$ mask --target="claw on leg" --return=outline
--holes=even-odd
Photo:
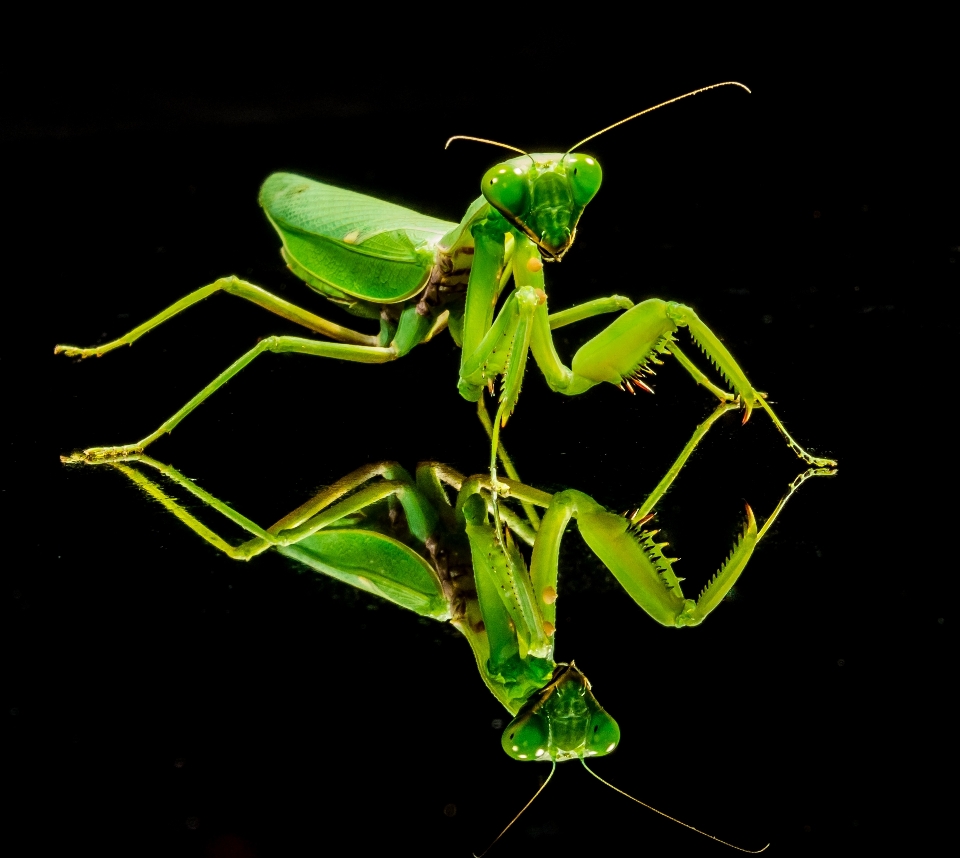
[[[636,374],[632,379],[633,383],[638,387],[647,392],[651,394],[655,394],[653,388],[648,385]]]
[[[57,345],[54,350],[54,354],[63,354],[68,357],[76,357],[85,358],[93,356],[100,357],[103,353],[97,348],[85,348],[63,345]]]
[[[650,521],[655,517],[655,513],[653,511],[642,516],[639,515],[640,509],[638,508],[628,515],[626,513],[625,516],[631,523],[634,528],[638,528]]]

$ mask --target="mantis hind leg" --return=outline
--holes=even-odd
[[[532,688],[541,688],[553,671],[553,661],[537,659],[532,679],[524,661],[520,675],[503,678],[490,672],[491,645],[485,613],[491,605],[480,606],[472,573],[467,575],[457,530],[446,519],[455,513],[443,487],[466,488],[466,494],[489,505],[487,477],[467,479],[448,466],[433,461],[419,464],[415,481],[395,462],[381,462],[361,468],[337,481],[268,528],[262,528],[204,490],[175,469],[143,454],[87,462],[81,458],[68,461],[116,468],[204,540],[234,560],[248,560],[270,548],[316,571],[430,618],[449,622],[465,636],[473,651],[482,677],[491,691],[514,715]],[[215,532],[170,494],[170,485],[185,491],[237,525],[252,538],[238,545]],[[530,543],[535,535],[524,522],[508,513],[504,520]],[[518,495],[544,506],[550,495],[516,484]],[[395,500],[403,507],[404,522],[395,522],[391,502]],[[501,631],[507,636],[516,634],[505,619]],[[151,477],[144,469],[151,469],[164,478]]]
[[[365,346],[377,346],[380,338],[362,334],[331,322],[305,310],[255,285],[232,276],[219,279],[213,283],[196,290],[167,308],[149,320],[119,338],[95,347],[83,348],[66,345],[57,345],[54,352],[83,358],[102,355],[124,345],[130,345],[146,333],[176,315],[217,292],[225,292],[248,300],[278,315],[317,333],[325,335],[339,342]]]
[[[384,363],[396,359],[399,355],[395,349],[378,347],[322,342],[290,336],[273,336],[261,341],[219,375],[155,430],[136,443],[120,446],[87,448],[80,459],[96,460],[139,453],[165,433],[169,433],[189,414],[263,352],[292,353],[332,358],[364,363]]]
[[[384,461],[362,467],[341,478],[268,528],[262,528],[205,490],[173,467],[144,454],[132,454],[111,459],[89,460],[78,457],[60,457],[65,464],[79,463],[114,466],[203,538],[233,559],[248,560],[269,548],[292,544],[387,497],[397,496],[403,505],[409,527],[416,537],[425,541],[436,527],[436,519],[419,496],[408,473],[396,462]],[[233,545],[207,527],[140,470],[134,464],[150,468],[235,524],[253,538],[239,545]]]
[[[455,614],[456,588],[428,561],[430,540],[438,522],[432,507],[420,494],[409,474],[395,462],[383,462],[358,469],[322,491],[271,527],[262,528],[204,490],[170,466],[142,454],[93,463],[116,468],[211,545],[233,559],[246,561],[271,547],[317,571],[437,620],[451,619]],[[238,525],[252,538],[236,546],[206,525],[169,494],[159,483],[143,472],[137,465],[149,467]],[[378,502],[396,498],[402,506],[415,549],[391,537],[392,519],[374,511]],[[357,526],[352,517],[363,512],[363,526]]]

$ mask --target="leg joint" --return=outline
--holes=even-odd
[[[679,327],[686,327],[689,323],[689,314],[692,312],[690,308],[678,302],[667,301],[665,310],[667,318]]]
[[[699,625],[703,619],[696,614],[696,604],[694,600],[690,599],[684,599],[683,607],[676,616],[674,623],[676,628],[681,628],[687,626],[694,626]]]
[[[259,341],[256,347],[259,351],[276,351],[283,347],[283,338],[273,335],[272,335]]]

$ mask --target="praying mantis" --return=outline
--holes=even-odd
[[[575,664],[554,661],[560,544],[572,519],[584,541],[630,596],[652,619],[667,627],[698,626],[715,610],[742,574],[758,545],[795,491],[811,477],[833,475],[833,467],[811,467],[795,478],[761,528],[748,504],[743,531],[727,557],[696,600],[685,597],[663,542],[655,541],[654,511],[710,428],[739,403],[722,401],[697,429],[653,491],[633,512],[615,514],[582,492],[570,489],[550,494],[509,478],[498,486],[503,537],[490,521],[495,508],[494,484],[488,475],[467,477],[439,462],[421,462],[413,476],[396,462],[377,462],[345,476],[266,529],[204,490],[174,468],[139,452],[92,460],[80,453],[63,459],[68,464],[108,465],[120,471],[203,539],[233,559],[245,561],[273,550],[307,567],[431,619],[450,623],[466,638],[486,686],[512,717],[502,734],[502,749],[514,760],[558,762],[604,756],[620,744],[619,726],[594,697],[589,681]],[[221,536],[172,495],[183,491],[242,529],[248,538],[236,545]],[[529,569],[517,543],[530,547]],[[522,504],[526,518],[508,505],[510,499]],[[489,419],[481,400],[480,418],[490,430]],[[542,520],[529,510],[545,509]]]
[[[573,151],[600,134],[656,108],[649,108],[584,139],[564,153],[531,154],[506,146],[521,155],[490,168],[481,179],[481,194],[457,225],[286,172],[271,175],[260,190],[260,204],[282,240],[282,255],[291,271],[313,289],[354,315],[380,322],[379,335],[365,334],[329,321],[237,277],[222,278],[195,291],[121,337],[94,347],[56,346],[55,353],[83,358],[102,355],[136,339],[216,292],[225,292],[252,302],[335,342],[288,336],[267,336],[241,356],[152,432],[133,444],[87,448],[83,455],[90,460],[140,453],[179,423],[258,356],[267,352],[292,353],[374,364],[394,361],[447,328],[462,351],[458,387],[465,400],[476,401],[501,378],[500,400],[491,434],[490,471],[496,509],[498,437],[517,404],[528,355],[532,354],[552,390],[574,397],[605,381],[633,394],[638,389],[653,392],[647,380],[665,355],[673,356],[696,382],[706,387],[722,402],[739,402],[745,423],[755,408],[764,410],[796,454],[811,468],[833,467],[835,461],[810,454],[792,438],[764,396],[754,387],[724,344],[690,306],[653,297],[638,304],[620,294],[595,299],[559,312],[549,313],[543,263],[561,260],[572,246],[581,214],[600,189],[602,170],[594,157]],[[551,332],[576,322],[616,311],[626,311],[576,352],[568,368],[559,357]],[[717,386],[685,355],[674,335],[683,327],[723,377],[728,389]],[[722,86],[743,84],[728,82],[701,88],[664,104]],[[496,312],[509,280],[515,284]]]
[[[491,535],[487,518],[500,519],[500,497],[550,509],[555,497],[540,494],[511,475],[501,480],[496,466],[499,434],[517,403],[528,354],[532,354],[551,388],[575,396],[605,380],[630,393],[649,389],[649,376],[660,361],[670,356],[720,400],[721,414],[741,407],[746,420],[754,408],[762,408],[808,467],[760,529],[748,519],[744,538],[735,548],[737,576],[791,493],[809,476],[833,473],[833,460],[815,457],[799,446],[723,344],[688,306],[653,298],[638,305],[617,294],[558,312],[548,312],[543,264],[561,259],[573,243],[578,219],[600,185],[599,165],[589,155],[533,153],[499,164],[484,176],[483,195],[458,224],[427,218],[405,209],[288,174],[271,176],[261,191],[261,205],[281,237],[287,266],[310,286],[352,314],[378,322],[381,332],[375,337],[336,325],[238,278],[225,278],[195,292],[119,339],[87,349],[58,345],[58,353],[87,358],[133,342],[151,329],[219,290],[242,297],[335,341],[323,342],[296,337],[268,337],[232,364],[155,431],[132,445],[88,448],[73,461],[127,468],[163,491],[137,467],[160,470],[143,452],[260,354],[283,351],[368,363],[393,361],[448,329],[462,351],[458,389],[465,399],[479,399],[500,376],[502,396],[490,432],[491,466],[487,477],[468,478],[428,463],[426,483],[439,482],[444,496],[474,478],[476,487],[462,505],[474,515],[473,527],[500,550],[492,571],[514,581],[535,580],[517,562],[516,546],[532,528],[503,505],[503,527]],[[500,687],[477,657],[485,683],[512,715],[524,713],[523,691],[561,699],[560,687],[591,691],[584,676],[553,662],[552,634],[522,613],[519,627],[507,608],[492,608],[509,651],[523,664],[515,688]],[[580,348],[568,368],[557,355],[551,332],[575,322],[616,311],[626,311],[602,333]],[[565,181],[571,206],[563,235],[556,240],[531,222],[531,213],[514,209],[544,192],[560,193]],[[320,530],[344,531],[357,514],[374,523],[364,538],[380,555],[382,528],[392,527],[389,508],[406,510],[396,491]],[[673,337],[684,326],[729,383],[726,389],[711,382],[686,355]],[[434,559],[427,541],[413,536],[400,541],[407,559],[429,580]],[[714,594],[699,613],[683,605],[662,617],[693,625],[720,604],[720,585],[712,585]],[[308,538],[285,545],[250,529],[251,540],[264,540],[263,549],[293,556]],[[451,537],[470,558],[471,575],[478,574],[465,522],[455,521]],[[561,756],[568,749],[546,745],[540,759],[581,759],[606,747],[583,742],[584,755]],[[390,467],[391,481],[414,497],[420,481]],[[458,508],[435,492],[421,502],[441,519],[445,507]],[[630,584],[655,612],[662,609],[656,589]],[[554,542],[536,531],[532,544],[539,560]],[[618,519],[642,533],[646,514],[639,511]],[[591,193],[576,192],[572,172],[596,183]],[[483,617],[478,598],[464,597],[463,610]],[[171,469],[162,475],[192,492]],[[540,563],[555,579],[558,567]],[[578,525],[590,532],[589,514]],[[203,501],[222,512],[211,495]],[[500,179],[517,176],[517,187]],[[357,497],[364,489],[359,487],[343,501]],[[606,510],[596,520],[609,523]],[[346,280],[332,279],[345,271]]]

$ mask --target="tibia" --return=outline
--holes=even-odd
[[[719,570],[704,588],[693,610],[685,612],[677,621],[677,625],[698,625],[718,606],[745,568],[758,541],[758,533],[756,521],[750,505],[746,505],[747,520],[742,534]]]
[[[685,305],[674,302],[668,302],[666,310],[667,315],[679,326],[687,327],[693,340],[697,344],[728,383],[739,396],[745,410],[743,423],[747,422],[754,406],[760,401],[761,395],[754,388],[731,354],[716,335],[703,323],[693,309]]]

